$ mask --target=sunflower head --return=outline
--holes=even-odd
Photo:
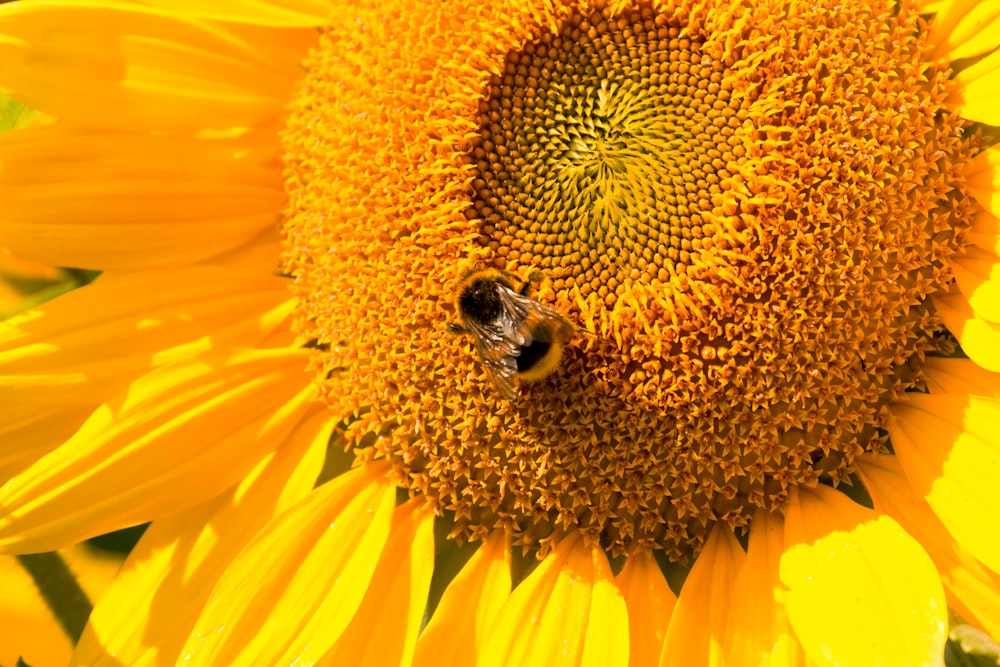
[[[946,291],[950,276],[946,260],[957,250],[972,204],[957,183],[976,142],[965,134],[966,123],[945,109],[949,70],[926,59],[925,22],[911,6],[888,3],[693,3],[681,2],[569,3],[559,8],[522,10],[503,23],[436,7],[417,17],[361,9],[355,26],[333,26],[314,56],[286,138],[292,206],[286,225],[286,270],[297,278],[300,335],[317,342],[314,364],[328,401],[344,419],[343,442],[365,456],[390,459],[397,482],[454,516],[456,536],[482,537],[500,525],[526,546],[538,546],[577,527],[615,553],[652,546],[679,560],[691,556],[716,522],[745,528],[755,510],[782,508],[791,486],[844,481],[860,453],[883,448],[885,405],[914,387],[923,358],[950,348],[928,297]],[[461,278],[478,265],[498,268],[524,281],[536,271],[548,278],[533,298],[566,316],[581,331],[566,348],[560,369],[507,402],[487,380],[471,340],[448,333]],[[468,20],[482,25],[478,43],[449,43],[449,24]]]

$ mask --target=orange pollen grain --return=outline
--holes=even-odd
[[[717,521],[740,531],[758,508],[780,509],[794,485],[837,484],[851,474],[858,454],[883,448],[886,404],[914,386],[923,359],[950,346],[929,299],[951,282],[947,261],[975,209],[960,176],[977,143],[964,122],[945,109],[950,74],[928,58],[925,21],[912,8],[887,2],[641,2],[610,8],[601,3],[453,3],[437,9],[359,5],[338,19],[308,63],[309,73],[285,133],[289,198],[284,269],[296,279],[299,333],[314,342],[316,379],[341,426],[340,441],[362,459],[385,458],[392,464],[394,481],[451,519],[453,536],[478,539],[503,526],[518,544],[544,549],[575,528],[615,553],[651,546],[677,561],[692,557]],[[563,314],[577,326],[558,370],[506,402],[490,382],[471,338],[447,331],[456,318],[454,290],[469,269],[499,267],[522,281],[539,269],[548,279],[532,297]]]

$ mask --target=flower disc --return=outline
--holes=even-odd
[[[860,453],[882,448],[885,405],[912,386],[923,357],[948,346],[928,297],[948,289],[947,257],[956,252],[973,205],[956,184],[974,146],[961,119],[945,110],[949,71],[927,58],[926,25],[913,8],[888,3],[780,2],[666,2],[487,5],[459,16],[445,4],[416,14],[352,4],[315,53],[285,136],[292,207],[286,225],[286,270],[297,278],[300,333],[316,343],[315,367],[329,404],[343,420],[343,441],[364,456],[389,459],[397,482],[454,517],[454,535],[481,538],[500,525],[521,544],[545,548],[551,540],[577,527],[614,553],[654,546],[675,560],[691,557],[717,522],[744,528],[757,508],[780,509],[793,486],[842,481]],[[456,320],[455,289],[469,269],[493,266],[524,280],[536,269],[549,278],[533,298],[564,313],[577,327],[558,371],[506,402],[489,382],[471,339],[448,332]]]

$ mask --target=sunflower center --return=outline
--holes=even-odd
[[[774,2],[751,7],[676,1],[619,8],[531,7],[526,17],[491,16],[490,2],[431,40],[419,16],[365,14],[334,29],[310,64],[310,75],[286,133],[292,207],[287,225],[287,271],[295,275],[300,301],[297,327],[316,344],[317,380],[343,424],[342,440],[360,456],[390,459],[399,482],[453,519],[453,535],[479,538],[502,526],[521,544],[542,548],[569,530],[581,529],[613,552],[652,546],[679,560],[692,556],[717,521],[744,528],[757,508],[780,509],[791,486],[842,482],[859,453],[885,446],[881,426],[887,402],[913,387],[923,357],[949,347],[927,297],[948,288],[947,261],[973,208],[957,185],[973,146],[960,121],[945,109],[949,75],[925,59],[924,20],[894,3]],[[507,401],[493,386],[473,337],[449,333],[463,274],[479,264],[506,270],[515,289],[537,271],[550,278],[530,295],[577,326],[558,370]]]
[[[740,104],[723,85],[726,67],[703,50],[701,41],[682,34],[682,27],[648,8],[621,17],[573,14],[556,34],[549,34],[507,55],[503,71],[493,76],[479,113],[480,139],[473,152],[477,168],[474,207],[495,256],[515,265],[524,257],[553,274],[594,278],[579,282],[580,292],[609,291],[633,268],[662,280],[679,272],[713,231],[702,212],[711,210],[711,196],[735,159],[729,148]]]

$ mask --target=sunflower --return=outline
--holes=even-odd
[[[0,137],[0,244],[13,256],[103,272],[94,282],[11,319],[0,332],[3,454],[0,458],[0,549],[10,554],[52,550],[128,526],[152,522],[90,618],[72,664],[301,665],[911,665],[942,664],[951,618],[1000,638],[1000,497],[1000,287],[999,6],[991,1],[838,3],[831,0],[534,0],[510,2],[265,0],[219,3],[41,0],[0,6],[0,87],[54,120]],[[575,330],[551,373],[522,382],[514,369],[538,349],[524,336],[498,349],[461,322],[455,292],[479,271],[493,271],[537,313],[559,313]]]

